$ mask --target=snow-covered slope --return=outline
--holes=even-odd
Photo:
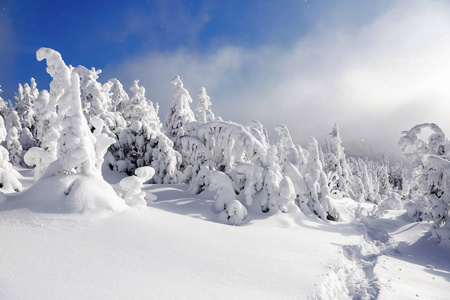
[[[445,299],[450,286],[450,262],[447,245],[437,245],[419,238],[427,224],[416,225],[405,220],[401,211],[389,212],[383,218],[367,217],[364,210],[371,210],[372,205],[362,205],[362,213],[352,200],[341,200],[338,204],[347,221],[326,223],[303,215],[294,205],[288,207],[288,213],[264,214],[250,207],[246,221],[240,226],[224,225],[224,216],[213,214],[213,196],[207,193],[198,196],[187,193],[183,185],[146,185],[148,208],[143,211],[130,208],[107,218],[93,214],[45,213],[22,206],[0,205],[0,299],[269,299],[368,299],[378,297],[382,299],[409,299],[417,295],[422,299]],[[109,182],[117,183],[123,175],[109,172],[106,177]]]

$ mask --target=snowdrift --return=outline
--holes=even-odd
[[[15,194],[2,195],[3,199],[0,204],[0,210],[9,210],[26,208],[34,212],[45,213],[72,214],[93,215],[101,216],[114,214],[124,210],[127,206],[122,198],[117,196],[111,185],[106,182],[101,176],[78,174],[69,174],[43,178],[23,192]]]

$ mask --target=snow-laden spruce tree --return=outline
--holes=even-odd
[[[352,182],[351,189],[353,192],[353,196],[352,198],[358,202],[363,202],[367,199],[367,194],[366,187],[361,179],[362,175],[361,176],[360,165],[357,159],[353,157],[349,157],[348,159],[348,163],[350,167],[352,174]]]
[[[264,148],[268,149],[270,147],[270,143],[268,137],[267,131],[263,126],[258,120],[251,120],[249,126],[249,130],[252,135],[262,144]]]
[[[22,133],[22,128],[19,117],[16,111],[11,106],[9,113],[5,122],[7,134],[5,141],[5,146],[9,153],[11,163],[15,165],[19,165],[22,163],[23,153],[23,149],[19,139]]]
[[[279,160],[281,165],[284,166],[286,161],[288,161],[298,169],[302,176],[305,176],[306,165],[307,161],[306,156],[302,148],[298,145],[294,145],[290,134],[288,128],[284,125],[278,125],[274,128],[278,134],[279,140],[276,145],[277,145],[278,151]]]
[[[410,200],[405,206],[409,215],[417,221],[426,220],[430,220],[434,222],[434,228],[433,233],[438,239],[442,239],[442,231],[436,230],[446,223],[450,207],[450,178],[449,143],[445,134],[439,126],[433,123],[423,123],[415,126],[408,131],[403,132],[403,136],[398,143],[409,162],[409,172],[411,175],[406,197]],[[433,133],[428,137],[428,141],[421,139],[420,134],[423,129],[430,129]]]
[[[19,118],[21,124],[22,130],[19,139],[23,149],[27,150],[35,146],[36,142],[34,136],[36,119],[35,112],[34,103],[39,93],[35,80],[31,77],[31,82],[29,86],[26,82],[23,86],[19,83],[19,89],[15,97],[17,102],[15,108]]]
[[[204,179],[205,175],[200,173],[202,168],[206,168],[209,170],[215,169],[215,165],[211,158],[212,153],[209,150],[197,137],[186,136],[181,139],[182,145],[181,152],[183,156],[183,162],[185,166],[184,173],[186,182],[190,184],[189,191],[195,193],[199,193],[205,189],[205,183]]]
[[[182,160],[181,154],[173,149],[173,143],[168,137],[162,134],[157,137],[158,141],[156,147],[152,149],[152,157],[151,166],[156,170],[155,174],[153,178],[156,183],[163,184],[170,184],[181,183],[184,181],[184,177],[183,173],[179,170]]]
[[[380,164],[376,165],[376,176],[378,184],[378,192],[381,198],[385,198],[389,196],[391,194],[392,190],[392,189],[389,176],[389,161],[387,157],[383,157],[382,161]]]
[[[366,163],[363,159],[359,158],[358,159],[358,166],[359,170],[358,175],[361,180],[364,187],[365,187],[365,191],[364,198],[367,201],[372,202],[376,204],[379,204],[379,197],[377,197],[376,188],[374,185],[373,177]]]
[[[47,71],[53,78],[50,84],[50,99],[51,109],[58,107],[57,112],[57,117],[50,126],[59,129],[57,140],[56,149],[48,149],[43,151],[56,151],[55,160],[49,164],[40,180],[28,189],[23,199],[27,201],[41,191],[42,187],[50,187],[54,190],[47,198],[39,200],[45,202],[44,207],[50,210],[56,210],[61,212],[96,213],[103,213],[124,210],[125,205],[122,199],[118,198],[111,186],[102,179],[101,172],[101,167],[106,150],[113,141],[105,135],[97,133],[94,135],[91,131],[82,110],[80,94],[80,77],[72,68],[67,66],[58,52],[48,48],[40,48],[36,54],[38,61],[46,59],[47,63]],[[41,150],[32,150],[31,161],[39,161],[44,157]],[[39,205],[37,200],[29,205]]]
[[[296,199],[296,194],[294,188],[294,186],[289,176],[284,176],[280,183],[278,194],[278,205],[281,211],[283,212],[287,212],[287,206],[292,203],[294,203],[295,197]]]
[[[99,75],[103,70],[96,70],[93,68],[90,70],[82,66],[78,66],[74,70],[81,78],[81,84],[80,86],[83,112],[91,128],[93,126],[91,120],[94,117],[98,117],[104,121],[104,125],[105,133],[114,138],[116,137],[114,133],[116,129],[125,126],[125,121],[120,114],[110,111],[111,105],[111,99],[101,84],[97,80]]]
[[[308,189],[308,200],[307,204],[311,212],[312,212],[322,219],[335,220],[339,220],[339,214],[333,204],[331,199],[326,176],[322,168],[322,164],[319,157],[319,146],[317,140],[311,137],[309,144],[309,154],[307,162],[305,182]]]
[[[20,175],[14,169],[9,161],[9,153],[4,147],[0,145],[0,189],[1,189],[7,192],[16,191],[20,191],[21,187],[22,187],[21,183],[17,179]],[[6,138],[7,134],[4,122],[3,117],[0,116],[0,143],[4,142]]]
[[[121,83],[118,79],[114,78],[111,78],[113,79],[109,79],[103,86],[103,89],[110,99],[109,103],[110,103],[109,111],[115,112],[124,111],[127,104],[129,100],[129,96],[128,95],[125,91],[122,84]]]
[[[244,197],[246,206],[251,206],[257,193],[261,193],[265,186],[265,178],[267,173],[265,169],[267,149],[250,132],[248,128],[236,123],[216,120],[202,124],[196,123],[196,125],[189,128],[189,136],[182,137],[182,150],[183,160],[186,167],[184,171],[187,180],[190,184],[190,191],[198,193],[209,187],[209,174],[213,171],[220,171],[228,175],[231,180],[234,191]],[[260,204],[263,211],[268,211],[270,196],[275,206],[277,202],[278,184],[282,177],[278,169],[272,164],[272,179],[267,178],[267,187],[272,190],[265,192],[264,200]],[[276,149],[270,161],[276,165]]]
[[[56,98],[50,96],[50,93],[46,90],[42,90],[35,101],[35,109],[36,119],[34,135],[36,139],[36,147],[32,147],[25,153],[24,158],[25,163],[30,166],[35,165],[34,174],[35,180],[39,179],[50,164],[51,163],[56,160],[57,150],[57,141],[59,137],[59,128],[55,126],[57,117],[58,117],[56,110]]]
[[[264,179],[263,188],[263,192],[261,198],[261,208],[262,212],[266,213],[271,209],[276,208],[278,204],[280,184],[281,180],[283,179],[282,170],[279,164],[279,160],[277,156],[277,149],[275,145],[271,145],[267,150],[267,153],[265,165],[265,171],[263,175]]]
[[[213,164],[215,169],[229,174],[233,169],[237,163],[251,163],[257,165],[262,165],[266,154],[266,150],[258,140],[245,129],[242,125],[230,122],[220,121],[215,121],[199,125],[190,136],[196,138],[207,148],[210,153],[210,159]]]
[[[256,165],[252,163],[241,163],[236,164],[232,170],[229,175],[232,180],[235,191],[239,194],[243,193],[245,196],[245,202],[246,206],[251,206],[253,202],[254,195],[262,190],[264,185],[263,178],[263,167]]]
[[[198,112],[197,117],[198,122],[201,123],[206,123],[214,120],[216,118],[210,108],[212,104],[208,95],[206,91],[206,88],[202,87],[201,87],[198,94],[198,104],[196,108],[197,112]]]
[[[8,104],[0,95],[0,116],[5,120],[9,112]],[[0,84],[0,94],[2,93],[1,86]]]
[[[176,151],[181,149],[181,138],[187,134],[187,130],[186,126],[191,122],[194,122],[195,120],[194,114],[190,107],[190,103],[192,103],[192,99],[179,76],[177,75],[172,79],[171,83],[175,88],[174,94],[172,99],[172,103],[167,114],[164,124],[164,132],[174,143]]]
[[[145,166],[152,166],[155,170],[155,175],[153,181],[157,183],[179,183],[185,181],[178,170],[181,163],[181,155],[173,149],[173,142],[168,139],[161,131],[162,125],[158,116],[158,105],[154,106],[152,102],[147,99],[145,95],[145,88],[139,85],[139,81],[135,80],[130,88],[134,96],[130,99],[120,92],[120,101],[116,107],[123,109],[122,113],[126,121],[126,127],[117,130],[117,142],[110,147],[107,157],[107,161],[112,168],[118,171],[130,174],[137,168]],[[115,81],[116,87],[120,90],[120,82]]]
[[[343,197],[352,197],[354,194],[351,188],[352,183],[351,178],[352,174],[347,162],[339,131],[338,125],[336,123],[331,132],[327,141],[328,150],[324,157],[325,164],[324,164],[323,168],[329,179],[330,193]]]

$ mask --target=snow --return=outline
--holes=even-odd
[[[227,217],[214,212],[214,192],[207,191],[195,196],[187,192],[187,185],[144,184],[148,209],[140,210],[119,205],[116,210],[106,214],[101,205],[84,213],[66,202],[98,199],[107,192],[87,175],[75,174],[59,178],[66,184],[48,186],[46,178],[40,179],[41,183],[24,192],[8,196],[0,206],[0,299],[212,299],[370,299],[412,299],[445,299],[450,286],[450,260],[448,256],[450,245],[432,243],[427,234],[431,223],[411,223],[403,210],[385,210],[382,217],[375,217],[372,212],[373,203],[360,204],[350,199],[337,200],[344,221],[338,222],[321,221],[311,215],[306,217],[295,204],[287,204],[287,212],[273,211],[263,214],[256,203],[248,209],[248,215],[240,226],[229,226],[221,219]],[[90,180],[84,189],[85,193],[64,202],[63,187],[84,176]],[[125,175],[104,170],[105,180],[116,185]],[[28,187],[33,180],[30,170],[19,169],[24,186]]]

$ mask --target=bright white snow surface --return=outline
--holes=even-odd
[[[324,222],[302,214],[294,205],[288,205],[288,213],[264,214],[256,207],[249,208],[246,220],[239,226],[226,225],[226,213],[215,215],[213,194],[192,195],[186,192],[186,185],[143,185],[149,209],[143,210],[128,208],[114,214],[89,214],[52,211],[45,207],[14,204],[0,204],[0,299],[374,299],[448,299],[450,287],[450,243],[435,244],[426,233],[430,225],[410,222],[403,211],[386,211],[383,217],[373,218],[371,204],[358,205],[352,200],[335,200],[345,220],[341,222]],[[104,176],[109,183],[116,184],[123,178],[122,174],[107,172]],[[24,188],[32,183],[32,171],[22,170]],[[44,194],[38,194],[39,201],[46,203]],[[48,196],[53,193],[49,187]]]

